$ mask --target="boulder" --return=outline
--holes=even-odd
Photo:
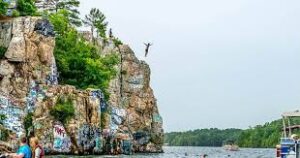
[[[5,56],[9,61],[14,62],[23,62],[25,61],[26,53],[26,49],[24,36],[14,36],[11,41],[7,50],[5,54]]]

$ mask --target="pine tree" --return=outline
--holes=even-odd
[[[78,0],[51,0],[50,3],[51,4],[55,7],[55,11],[56,13],[60,10],[65,10],[69,11],[69,19],[71,24],[75,26],[80,27],[82,24],[80,19],[79,16],[80,13],[77,8],[79,7],[80,3],[80,1]]]
[[[98,9],[94,8],[92,8],[89,14],[85,16],[85,20],[84,18],[83,23],[87,26],[91,27],[92,38],[93,36],[94,38],[94,34],[95,30],[97,31],[98,35],[99,35],[104,38],[106,37],[106,31],[108,23],[105,21],[106,19],[105,15]]]

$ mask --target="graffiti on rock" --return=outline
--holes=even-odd
[[[126,111],[125,109],[115,108],[117,107],[112,107],[111,115],[110,128],[114,134],[115,129],[116,130],[117,130],[119,125],[122,124],[122,123],[125,119],[126,115]]]
[[[105,111],[107,108],[107,106],[103,92],[100,90],[94,90],[91,92],[91,96],[93,100],[99,99],[100,101],[100,106],[99,104],[101,111]]]
[[[78,138],[78,145],[85,151],[101,152],[102,145],[101,140],[101,136],[100,129],[94,126],[88,125],[90,124],[85,124],[80,128]]]
[[[140,131],[142,132],[137,132],[133,134],[133,137],[136,142],[140,145],[144,145],[148,143],[149,143],[150,139],[150,138],[147,133],[148,132],[144,132]]]
[[[123,122],[126,115],[126,111],[123,109],[116,108],[112,108],[112,120],[115,124],[119,125]]]
[[[144,76],[142,75],[136,75],[138,76],[133,76],[128,79],[129,86],[133,89],[139,89],[143,88],[144,82]]]
[[[37,99],[43,99],[45,98],[45,94],[44,90],[40,88],[39,84],[35,84],[37,83],[34,81],[32,81],[30,85],[29,92],[28,96],[26,97],[27,105],[27,112],[33,112],[37,101],[39,100]]]
[[[53,149],[58,152],[66,153],[70,152],[71,142],[70,137],[68,137],[64,127],[60,122],[55,122],[54,127],[53,125],[54,140],[53,145]]]
[[[122,149],[124,154],[129,155],[133,154],[132,153],[132,144],[130,140],[123,140],[122,145]]]
[[[22,117],[25,115],[22,109],[17,106],[16,105],[13,100],[5,96],[0,96],[0,114],[1,114],[6,116],[6,119],[4,121],[4,127],[14,132],[19,136],[21,136],[24,132],[25,130],[23,129],[22,122]]]
[[[49,37],[54,37],[55,35],[54,28],[52,24],[47,20],[43,19],[39,20],[38,20],[35,25],[34,31],[36,31],[38,33],[48,37],[51,36]]]
[[[161,125],[163,121],[161,116],[157,113],[155,113],[151,116],[153,116],[153,122],[157,123],[161,123]]]
[[[47,85],[57,85],[58,83],[58,75],[56,63],[54,56],[52,59],[51,68],[51,74],[48,75],[46,81]]]

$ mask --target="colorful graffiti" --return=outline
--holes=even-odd
[[[60,122],[55,122],[54,126],[53,127],[54,138],[53,147],[54,151],[60,152],[62,153],[66,153],[70,152],[71,142],[70,137],[68,137],[64,127]]]
[[[16,107],[15,100],[14,102],[11,98],[4,96],[0,96],[0,114],[5,115],[6,117],[6,119],[4,121],[4,127],[14,132],[19,136],[20,136],[25,133],[25,131],[22,125],[22,117],[25,115],[22,109],[17,106]]]
[[[133,136],[134,140],[140,145],[144,145],[148,143],[150,141],[150,137],[149,137],[147,132],[140,131],[133,134]]]
[[[117,130],[119,125],[122,124],[122,123],[125,119],[126,115],[126,111],[125,109],[115,108],[117,107],[112,107],[111,115],[110,128],[113,133]]]
[[[51,68],[51,74],[48,75],[46,80],[46,84],[49,85],[57,85],[58,83],[58,75],[56,63],[54,56],[52,59]]]
[[[99,105],[102,112],[106,111],[108,105],[107,104],[105,100],[105,98],[103,92],[100,90],[95,90],[91,91],[91,96],[93,100],[98,99],[100,100],[100,105]]]
[[[78,144],[84,151],[97,152],[101,152],[102,146],[102,140],[100,130],[99,128],[92,126],[88,124],[84,124],[80,129],[79,131],[78,138]]]
[[[27,106],[27,112],[33,112],[37,101],[39,99],[43,99],[45,97],[45,93],[44,90],[40,88],[39,84],[36,84],[35,80],[34,82],[33,80],[30,84],[29,93],[27,97],[26,96]]]

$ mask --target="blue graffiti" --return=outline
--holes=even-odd
[[[100,152],[101,148],[101,136],[100,129],[94,126],[92,126],[88,124],[85,124],[80,128],[78,138],[78,142],[79,146],[83,148],[84,151],[88,151],[92,150],[96,152]]]
[[[91,96],[93,100],[98,99],[100,100],[100,105],[99,105],[102,112],[105,112],[107,110],[107,106],[108,106],[105,100],[104,93],[100,90],[92,90],[91,92]]]
[[[45,96],[45,91],[40,88],[39,84],[36,84],[36,82],[32,81],[30,85],[29,92],[28,96],[26,97],[27,105],[27,112],[33,112],[37,101],[39,97],[40,98],[43,99]]]
[[[47,86],[48,85],[57,85],[58,83],[58,75],[56,63],[54,56],[52,59],[51,68],[51,74],[48,75],[46,79]]]
[[[14,132],[19,136],[23,134],[24,132],[24,130],[22,124],[22,117],[24,114],[23,110],[16,105],[16,103],[14,103],[13,99],[9,98],[10,97],[2,96],[0,94],[0,114],[2,114],[6,116],[6,118],[3,123],[4,127]]]

